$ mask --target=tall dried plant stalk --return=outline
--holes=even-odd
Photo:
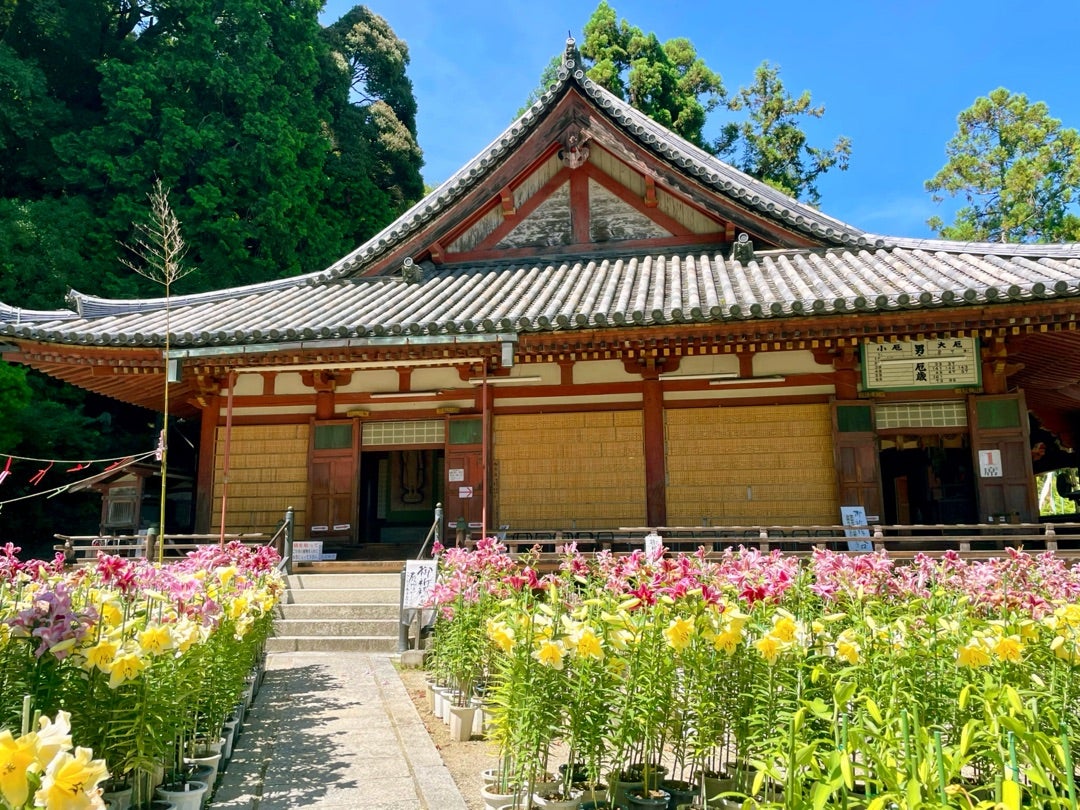
[[[171,285],[196,269],[183,263],[187,248],[182,235],[180,223],[169,203],[168,192],[158,178],[148,196],[152,210],[146,221],[134,224],[135,234],[126,246],[134,258],[121,257],[121,262],[137,273],[163,286],[165,294],[164,371],[163,423],[161,437],[160,475],[161,479],[158,552],[159,561],[163,555],[167,488],[167,467],[169,403],[169,359],[171,332],[170,313]]]

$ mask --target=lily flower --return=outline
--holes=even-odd
[[[49,764],[42,781],[41,788],[35,793],[35,805],[53,810],[96,810],[104,807],[98,785],[109,777],[104,759],[92,759],[92,750],[78,746],[74,755],[61,751]]]

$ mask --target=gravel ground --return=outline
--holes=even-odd
[[[496,752],[492,745],[479,737],[463,742],[451,740],[448,727],[430,711],[427,702],[424,670],[399,668],[401,678],[429,734],[470,810],[485,810],[480,791],[483,783],[481,772],[497,765]]]

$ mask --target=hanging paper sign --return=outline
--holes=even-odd
[[[452,468],[448,470],[448,482],[461,482],[465,480],[465,469]]]
[[[435,586],[437,560],[406,560],[404,589],[402,607],[408,609],[421,608],[429,602]]]
[[[867,518],[863,506],[841,506],[841,523],[847,527],[860,527],[858,528],[847,528],[844,532],[846,537],[870,537],[870,531],[867,527]],[[848,550],[857,551],[873,551],[872,540],[848,540],[847,544]]]
[[[979,345],[977,339],[964,337],[925,340],[863,343],[862,351],[863,387],[868,390],[893,390],[949,388],[981,385],[981,366],[979,362]]]
[[[978,454],[980,466],[980,473],[982,478],[992,478],[1003,477],[1003,469],[1001,451],[997,449],[992,450],[980,450]]]

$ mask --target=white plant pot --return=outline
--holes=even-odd
[[[106,802],[109,810],[127,810],[131,807],[133,790],[131,787],[103,794],[101,798]]]
[[[470,706],[476,709],[472,731],[473,736],[483,736],[483,730],[485,714],[482,701],[474,697],[470,702]]]
[[[208,784],[193,780],[186,783],[183,790],[171,791],[160,787],[156,789],[156,796],[173,804],[176,810],[200,810],[203,799],[208,790]]]
[[[477,709],[471,706],[451,706],[449,720],[450,736],[453,741],[467,741],[471,738],[473,731],[475,716]]]
[[[184,761],[186,765],[204,766],[210,769],[208,778],[204,781],[210,786],[215,785],[220,768],[220,762],[222,755],[219,753],[203,757],[185,757]]]
[[[445,702],[446,689],[442,687],[436,687],[434,690],[432,710],[433,710],[433,714],[441,719],[443,712],[443,706]]]

